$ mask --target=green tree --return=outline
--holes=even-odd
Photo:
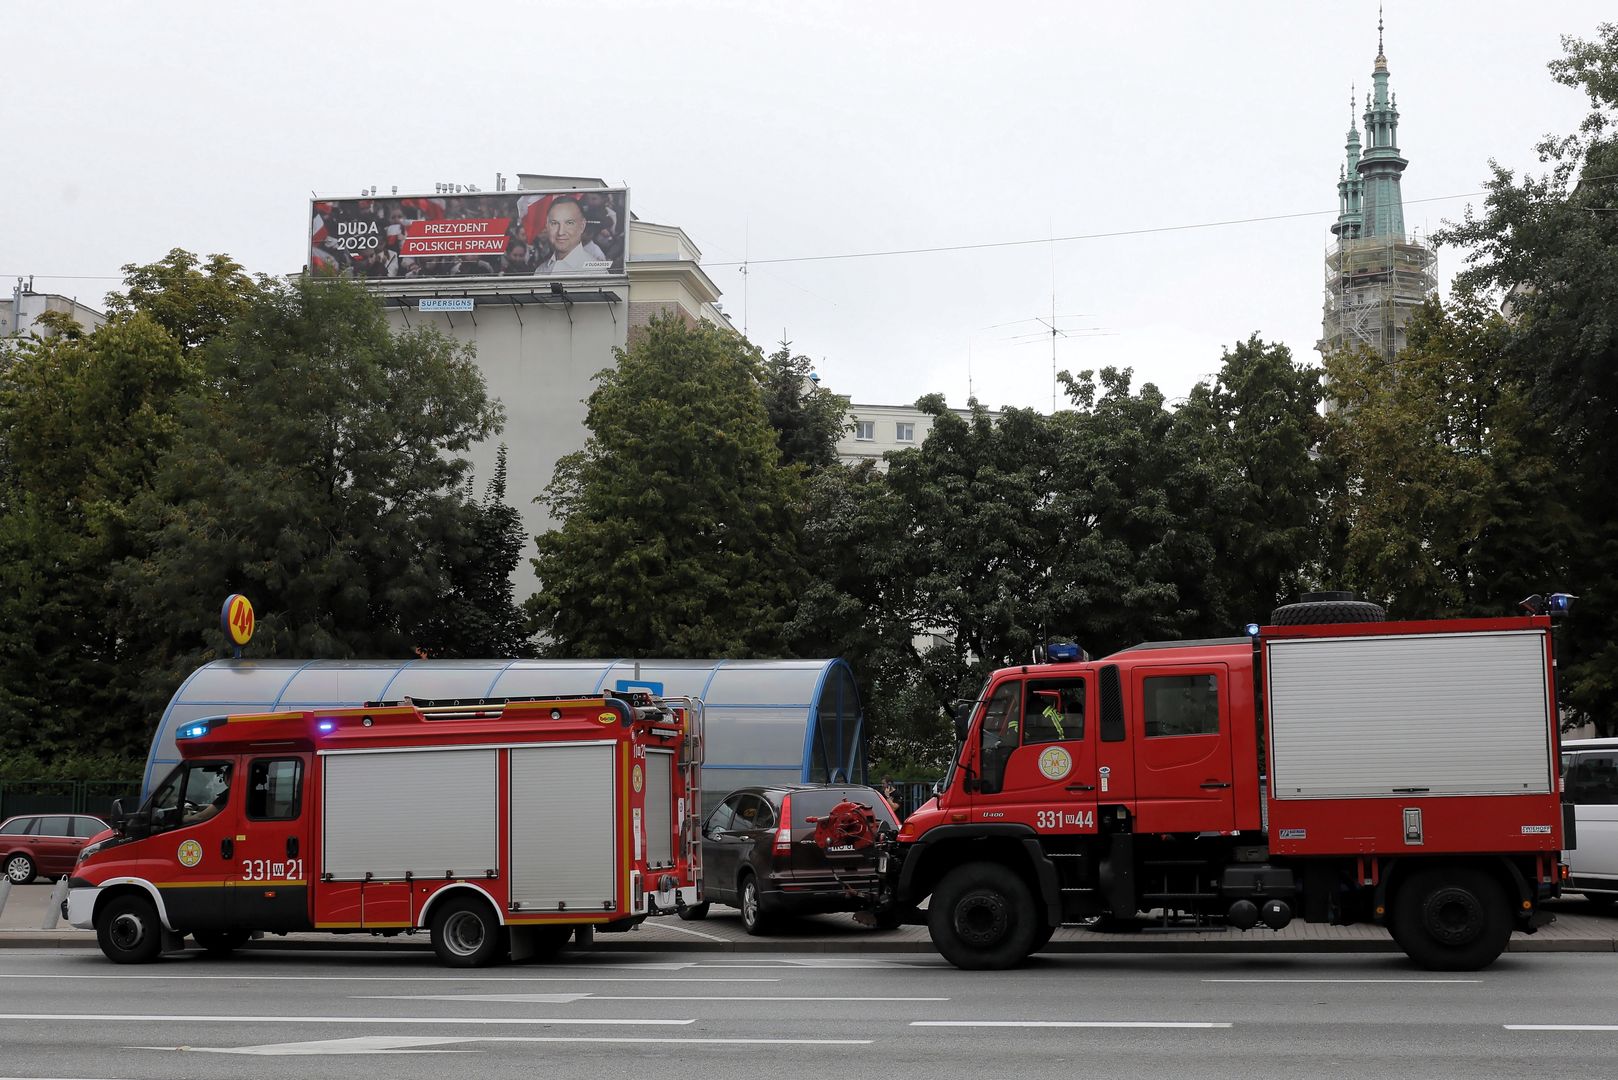
[[[1345,565],[1350,581],[1399,617],[1496,616],[1555,573],[1566,550],[1558,535],[1548,533],[1561,482],[1548,448],[1549,425],[1527,405],[1527,389],[1503,364],[1501,350],[1510,329],[1500,314],[1464,297],[1447,308],[1433,298],[1409,324],[1407,345],[1392,362],[1370,351],[1346,352],[1328,359],[1331,397],[1341,406],[1331,414],[1330,453],[1342,466],[1348,483],[1343,512]]]
[[[1549,426],[1544,445],[1574,494],[1563,498],[1554,484],[1534,490],[1539,532],[1546,545],[1568,544],[1560,580],[1547,580],[1536,589],[1559,586],[1581,594],[1580,605],[1567,624],[1560,683],[1566,701],[1612,730],[1618,696],[1618,513],[1607,494],[1618,487],[1618,258],[1618,23],[1607,23],[1594,41],[1563,38],[1564,56],[1549,66],[1554,80],[1585,92],[1592,109],[1576,133],[1544,140],[1537,149],[1548,173],[1518,176],[1494,163],[1482,209],[1435,235],[1437,240],[1466,249],[1467,266],[1455,278],[1456,295],[1492,301],[1503,298],[1507,317],[1497,350],[1499,374],[1524,388],[1523,408]]]
[[[1222,367],[1212,384],[1198,383],[1174,414],[1173,439],[1186,451],[1178,466],[1188,477],[1186,517],[1211,546],[1213,558],[1207,574],[1185,581],[1184,595],[1196,612],[1185,629],[1190,636],[1218,636],[1250,621],[1264,621],[1274,607],[1314,584],[1323,572],[1322,507],[1328,476],[1318,456],[1325,425],[1318,411],[1322,396],[1320,368],[1295,363],[1286,345],[1268,344],[1255,335],[1224,352]]]
[[[837,442],[850,427],[847,417],[848,399],[820,387],[812,375],[813,364],[808,357],[791,353],[791,342],[782,341],[777,350],[765,359],[762,369],[762,390],[770,422],[776,433],[782,464],[802,465],[811,470],[838,465]]]
[[[110,574],[115,565],[141,551],[141,536],[131,520],[132,503],[147,489],[161,459],[178,436],[173,402],[198,384],[200,371],[163,327],[141,310],[120,314],[92,334],[55,336],[23,343],[0,375],[0,428],[5,466],[0,481],[0,746],[9,751],[35,746],[45,758],[90,746],[112,753],[135,753],[144,746],[144,727],[128,705],[141,674],[138,651],[147,629],[141,614],[124,604]]]
[[[534,653],[527,627],[527,617],[514,598],[514,579],[528,537],[518,511],[506,502],[508,470],[506,446],[500,445],[495,473],[488,483],[482,500],[474,503],[469,499],[460,528],[443,546],[449,589],[418,628],[417,649],[434,658],[527,657]]]
[[[122,269],[126,290],[107,294],[106,303],[109,313],[115,317],[136,312],[144,312],[165,329],[186,353],[202,348],[247,313],[249,307],[267,285],[267,277],[251,278],[239,263],[222,254],[210,255],[205,263],[192,253],[175,247],[159,262],[148,264],[126,264]]]
[[[797,556],[801,475],[783,465],[761,391],[758,352],[734,334],[705,323],[695,328],[674,317],[660,317],[601,374],[588,402],[586,449],[561,461],[545,498],[562,527],[537,538],[540,590],[528,603],[535,625],[551,656],[744,657],[780,655],[786,646],[785,629],[806,578]]]
[[[116,568],[126,602],[144,619],[141,705],[155,710],[185,671],[223,651],[225,643],[213,615],[225,594],[242,591],[254,601],[259,617],[251,655],[308,657],[408,656],[435,639],[434,619],[454,594],[454,552],[479,521],[479,507],[464,493],[469,466],[461,453],[499,428],[500,406],[489,401],[469,350],[428,329],[392,334],[377,301],[362,286],[335,279],[303,277],[289,284],[269,283],[205,350],[204,387],[178,405],[184,428],[137,507],[148,550]]]
[[[1049,621],[1097,655],[1143,641],[1182,637],[1201,617],[1207,582],[1214,569],[1215,551],[1204,521],[1200,526],[1195,514],[1207,504],[1214,466],[1193,456],[1191,443],[1158,389],[1150,383],[1132,391],[1130,370],[1101,369],[1098,382],[1091,372],[1061,376],[1075,408],[1056,415],[1060,430],[1053,464],[1057,480],[1049,508],[1061,526],[1061,541],[1050,574],[1053,610]]]

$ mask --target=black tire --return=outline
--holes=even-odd
[[[967,970],[1002,970],[1018,966],[1030,955],[1038,926],[1031,892],[1025,882],[1012,870],[996,863],[979,862],[962,865],[948,872],[933,891],[928,913],[930,935],[936,949],[956,967]]]
[[[685,906],[678,909],[679,918],[684,921],[700,921],[706,919],[710,911],[711,902],[705,901],[700,903]]]
[[[1379,605],[1369,602],[1353,600],[1328,600],[1289,604],[1273,609],[1270,619],[1270,625],[1282,626],[1364,623],[1383,622],[1386,617],[1385,610]]]
[[[1496,880],[1475,868],[1434,868],[1419,872],[1402,885],[1395,900],[1392,933],[1396,942],[1419,967],[1433,971],[1476,971],[1488,966],[1506,949],[1513,925],[1504,888]]]
[[[741,911],[743,928],[750,935],[756,936],[769,933],[774,927],[775,919],[765,908],[756,875],[746,872],[738,883],[738,905]]]
[[[195,942],[210,955],[227,956],[251,940],[252,932],[248,930],[225,930],[223,931],[193,931],[191,935]]]
[[[21,852],[13,854],[6,859],[5,866],[5,876],[14,884],[20,885],[32,882],[37,875],[37,867],[31,857]]]
[[[1049,943],[1058,927],[1046,925],[1040,927],[1035,934],[1030,950],[1031,955],[1042,951]]]
[[[430,929],[433,948],[442,964],[452,967],[485,967],[507,951],[505,928],[500,925],[494,911],[486,901],[472,896],[464,896],[446,899],[435,910]]]
[[[144,895],[128,893],[112,897],[99,906],[94,918],[98,944],[105,955],[116,964],[151,963],[161,955],[163,930],[154,904]]]

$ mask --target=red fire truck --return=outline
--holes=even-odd
[[[102,951],[115,962],[149,962],[190,936],[208,951],[228,952],[256,934],[321,931],[391,934],[427,929],[440,960],[455,967],[554,953],[576,930],[627,931],[651,914],[670,913],[701,901],[700,782],[703,730],[700,703],[638,694],[603,696],[443,702],[376,702],[363,707],[219,717],[190,723],[180,733],[181,762],[136,812],[115,823],[116,835],[84,850],[70,880],[66,911],[73,925],[96,930]]]
[[[1548,919],[1539,903],[1559,894],[1564,874],[1560,852],[1574,843],[1560,796],[1550,620],[1538,617],[1429,622],[1327,622],[1336,619],[1381,619],[1380,607],[1337,597],[1277,609],[1270,625],[1230,639],[1149,643],[1091,662],[1052,646],[1046,662],[996,671],[958,722],[962,743],[940,794],[905,821],[890,851],[894,901],[910,908],[931,897],[925,916],[936,948],[959,968],[1009,968],[1044,946],[1057,926],[1102,917],[1134,921],[1142,912],[1208,925],[1282,928],[1296,915],[1314,923],[1381,923],[1416,964],[1433,970],[1475,970],[1493,962],[1515,929],[1531,933]]]

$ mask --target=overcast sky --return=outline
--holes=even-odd
[[[0,171],[0,288],[32,273],[36,287],[98,304],[124,263],[154,261],[172,247],[230,254],[253,271],[294,272],[306,259],[308,195],[354,195],[370,184],[419,194],[446,180],[493,188],[496,171],[595,176],[629,185],[636,216],[683,227],[701,249],[729,314],[766,348],[786,334],[832,388],[867,403],[907,403],[932,390],[964,404],[969,382],[985,404],[1051,407],[1051,348],[1034,316],[1059,316],[1061,368],[1128,366],[1175,398],[1218,367],[1222,348],[1256,332],[1311,360],[1320,328],[1323,263],[1354,82],[1363,105],[1377,48],[1375,2],[875,3],[419,3],[107,3],[13,0],[4,9],[6,163]],[[1461,213],[1492,157],[1511,168],[1538,167],[1531,147],[1543,133],[1571,131],[1587,110],[1582,94],[1553,84],[1546,71],[1563,34],[1591,37],[1611,3],[1394,2],[1387,9],[1386,51],[1400,110],[1406,226],[1423,231]],[[773,260],[1152,229],[1314,211],[1282,220],[982,250],[777,263]],[[1438,264],[1446,282],[1461,260],[1447,249]]]

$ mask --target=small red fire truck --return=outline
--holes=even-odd
[[[627,931],[649,915],[673,912],[701,900],[700,783],[703,731],[700,702],[637,693],[578,698],[379,702],[353,708],[216,717],[190,723],[178,734],[182,760],[137,811],[115,822],[116,835],[85,848],[71,878],[66,910],[73,925],[96,930],[102,951],[115,962],[145,962],[178,948],[187,933],[209,951],[228,952],[256,934],[320,931],[392,934],[427,929],[439,958],[450,966],[477,966],[509,954],[516,960],[556,952],[575,930]]]
[[[962,968],[1009,968],[1044,946],[1057,926],[1098,917],[1133,920],[1142,912],[1240,929],[1284,927],[1296,914],[1310,922],[1382,924],[1418,966],[1442,970],[1482,969],[1500,955],[1514,929],[1531,933],[1546,920],[1539,903],[1561,891],[1561,849],[1574,846],[1558,783],[1559,745],[1548,617],[1380,623],[1381,609],[1330,593],[1330,598],[1279,608],[1268,625],[1232,639],[1145,643],[1093,662],[1052,647],[1048,662],[997,670],[957,723],[963,740],[940,795],[907,818],[889,852],[893,901],[908,909],[931,897],[925,916],[934,944]]]

